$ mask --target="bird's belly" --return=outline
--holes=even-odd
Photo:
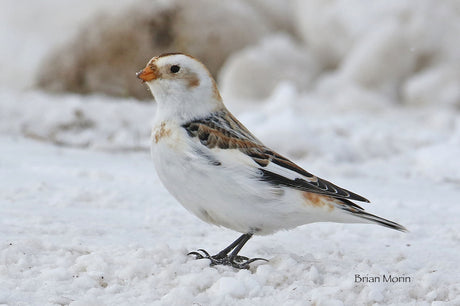
[[[168,191],[188,210],[204,221],[213,224],[226,227],[243,233],[252,232],[261,234],[273,232],[280,229],[273,225],[273,220],[278,219],[279,215],[277,211],[281,204],[276,194],[271,195],[262,188],[260,194],[248,191],[248,186],[253,180],[249,179],[241,173],[237,173],[223,166],[207,165],[198,162],[188,155],[166,144],[159,143],[152,145],[152,156],[158,176]],[[254,180],[255,185],[260,183]]]
[[[192,158],[182,151],[179,151],[167,144],[152,144],[152,156],[158,176],[165,187],[184,207],[204,221],[220,225],[220,221],[214,219],[211,215],[210,211],[214,205],[210,203],[212,200],[217,201],[213,197],[212,183],[209,179],[209,173],[204,169],[195,163]]]

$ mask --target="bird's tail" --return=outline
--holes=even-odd
[[[347,210],[350,212],[355,216],[366,220],[370,223],[374,223],[383,226],[396,230],[404,232],[408,232],[408,230],[403,226],[397,223],[377,216],[366,212],[364,210],[354,209],[352,210]]]

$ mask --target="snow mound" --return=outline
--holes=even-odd
[[[457,1],[453,0],[445,1],[443,6],[439,6],[436,2],[425,0],[420,1],[414,6],[412,1],[386,0],[378,0],[370,2],[364,2],[357,0],[336,0],[332,1],[310,0],[297,0],[295,8],[295,13],[297,24],[297,28],[306,43],[322,60],[324,67],[336,67],[340,65],[363,39],[377,35],[384,28],[398,25],[401,35],[406,36],[414,51],[418,54],[425,52],[434,52],[433,56],[444,55],[450,58],[457,57],[454,47],[455,42],[453,38],[458,37],[459,25],[459,6]]]
[[[24,89],[32,87],[36,82],[36,75],[43,59],[47,56],[50,51],[62,44],[68,43],[70,38],[75,36],[79,30],[81,24],[103,11],[107,13],[116,13],[123,10],[133,2],[139,0],[130,0],[114,2],[103,0],[82,1],[78,0],[69,0],[64,2],[59,0],[48,0],[28,2],[20,2],[13,0],[2,0],[0,4],[0,46],[0,66],[3,72],[0,76],[0,84],[16,89]]]
[[[438,66],[424,70],[412,76],[404,85],[402,95],[406,104],[414,106],[433,105],[440,107],[460,108],[460,67],[450,66]]]
[[[272,25],[272,28],[278,31],[284,31],[288,33],[295,34],[294,22],[292,14],[296,0],[286,0],[282,1],[276,0],[243,0],[247,3],[253,7],[258,12],[264,16],[269,20]]]
[[[339,0],[335,1],[309,0],[311,1],[297,1],[296,13],[298,29],[305,42],[316,58],[320,59],[323,67],[333,69],[333,77],[337,78],[342,87],[354,86],[402,103],[413,105],[428,104],[460,105],[460,75],[460,59],[456,44],[457,39],[460,35],[460,12],[457,1],[447,1],[441,6],[435,2],[427,0],[418,2],[415,7],[411,1],[381,0],[368,2]]]
[[[274,87],[281,82],[290,82],[301,92],[324,93],[324,89],[330,92],[325,94],[332,100],[341,99],[342,93],[352,90],[354,95],[358,95],[371,103],[397,103],[415,106],[430,104],[443,105],[454,108],[460,106],[460,56],[455,42],[460,35],[460,15],[457,2],[448,0],[442,7],[429,0],[420,1],[416,7],[410,1],[382,0],[363,3],[359,1],[324,1],[311,0],[294,2],[293,13],[296,18],[297,31],[302,38],[303,44],[295,40],[296,35],[281,34],[268,36],[263,41],[232,54],[223,67],[220,76],[224,96],[241,105],[256,104],[271,94]]]
[[[144,67],[149,59],[166,52],[182,52],[190,54],[204,62],[212,74],[216,75],[222,64],[231,53],[257,41],[278,26],[285,26],[285,13],[276,14],[266,6],[241,0],[227,1],[199,0],[195,1],[179,0],[166,1],[160,0],[140,0],[118,14],[102,15],[85,24],[77,36],[61,48],[51,52],[39,70],[38,86],[47,90],[60,92],[67,91],[79,93],[103,93],[120,97],[132,96],[142,99],[149,98],[149,94],[144,91],[134,76],[135,72]]]
[[[155,111],[155,106],[151,104],[140,103],[135,100],[123,100],[97,95],[87,97],[76,95],[50,95],[39,92],[30,92],[18,93],[7,91],[0,91],[0,111],[2,120],[0,120],[0,133],[13,135],[17,135],[62,145],[80,147],[92,147],[101,149],[120,150],[147,150],[149,146],[150,127]]]
[[[312,81],[319,72],[319,68],[314,59],[308,51],[294,42],[292,38],[284,34],[280,34],[267,37],[257,45],[246,48],[233,54],[227,61],[220,73],[219,82],[221,86],[223,97],[232,100],[243,100],[248,99],[259,100],[267,98],[277,84],[281,82],[289,82],[294,85],[299,89],[306,89],[310,87]]]

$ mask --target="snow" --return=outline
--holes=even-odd
[[[245,256],[268,258],[269,262],[254,262],[249,270],[238,270],[224,266],[210,267],[207,260],[196,260],[186,253],[203,247],[214,254],[238,237],[238,233],[206,224],[190,214],[171,197],[158,180],[148,152],[150,123],[156,106],[131,99],[118,99],[100,95],[53,95],[30,88],[31,76],[24,74],[27,64],[33,70],[59,37],[41,35],[53,27],[43,19],[41,27],[29,29],[30,17],[8,23],[12,18],[1,19],[0,39],[5,56],[0,60],[4,73],[0,87],[0,292],[0,305],[273,305],[388,305],[460,305],[460,269],[457,263],[460,250],[459,200],[460,196],[460,129],[458,72],[449,64],[455,52],[444,45],[438,53],[439,63],[417,72],[393,64],[371,87],[355,81],[372,70],[358,69],[362,62],[378,65],[365,51],[355,57],[339,48],[330,50],[346,64],[334,72],[323,73],[313,90],[307,92],[288,80],[275,86],[262,101],[225,99],[238,118],[265,143],[313,173],[369,198],[373,203],[363,205],[368,211],[400,223],[409,229],[410,233],[401,233],[377,226],[324,223],[302,226],[293,230],[251,239],[241,252]],[[353,46],[366,45],[367,20],[389,16],[399,4],[386,5],[379,1],[378,8],[361,7],[371,14],[360,22],[351,17],[360,12],[349,11],[335,20],[352,20]],[[67,12],[76,14],[60,31],[73,29],[79,19],[107,5],[102,2],[93,7],[86,2],[86,10]],[[410,282],[356,282],[356,275],[363,277],[389,276],[410,277]],[[399,97],[388,92],[392,77],[401,73],[405,81]],[[372,46],[394,51],[399,45],[390,39],[386,45],[381,39],[392,36],[387,28]],[[18,54],[21,39],[28,39],[37,52],[26,48]],[[24,8],[20,2],[5,2],[9,12]],[[330,31],[312,42],[327,42],[335,31]],[[452,12],[445,12],[445,24],[456,23]],[[330,1],[331,9],[340,10],[346,2]],[[405,9],[416,17],[420,9],[406,5]],[[6,37],[14,41],[5,45]],[[401,96],[407,105],[400,105]]]
[[[135,0],[119,2],[113,2],[104,0],[86,1],[73,0],[64,2],[57,0],[53,0],[25,2],[20,2],[13,0],[3,0],[0,4],[0,46],[0,66],[2,70],[9,72],[0,74],[0,83],[18,89],[30,88],[35,82],[35,73],[41,61],[52,48],[66,42],[77,32],[78,26],[89,18],[109,9],[113,14]]]
[[[318,88],[322,86],[324,81],[335,77],[335,82],[343,88],[353,86],[372,91],[381,96],[389,97],[398,103],[414,105],[422,105],[426,104],[460,106],[460,74],[460,60],[457,43],[460,32],[460,17],[459,2],[455,0],[444,1],[442,6],[431,0],[412,1],[390,0],[361,1],[347,0],[323,1],[319,0],[297,0],[295,12],[298,32],[305,43],[305,47],[325,68],[329,68],[327,77],[319,77],[317,81]]]
[[[221,86],[221,92],[224,97],[236,101],[241,101],[245,99],[264,100],[270,95],[278,83],[282,82],[288,82],[295,85],[299,88],[305,89],[309,88],[314,78],[318,73],[319,69],[313,57],[309,55],[307,50],[299,46],[292,40],[290,36],[283,34],[279,34],[269,36],[256,45],[244,49],[235,53],[228,59],[219,76],[219,83]]]
[[[133,99],[119,99],[100,96],[58,95],[51,95],[36,91],[17,92],[6,89],[0,92],[1,103],[0,108],[3,117],[10,119],[0,121],[0,131],[9,134],[20,135],[52,142],[56,144],[79,147],[92,147],[102,149],[130,150],[147,149],[149,144],[150,123],[156,110],[152,105],[141,103]]]
[[[460,179],[458,169],[460,122],[457,113],[424,109],[418,111],[392,108],[372,117],[374,109],[332,113],[329,104],[313,106],[307,121],[295,114],[305,111],[298,105],[282,110],[282,93],[296,97],[291,88],[281,88],[259,112],[242,113],[239,117],[267,143],[290,156],[307,169],[370,198],[374,203],[365,206],[368,210],[401,223],[409,228],[410,233],[406,234],[371,225],[314,224],[266,237],[254,237],[243,250],[243,255],[267,257],[270,263],[254,263],[250,271],[238,271],[228,267],[209,267],[206,260],[197,261],[185,253],[201,247],[216,252],[235,239],[238,233],[203,223],[183,209],[159,183],[147,150],[141,145],[139,152],[120,147],[121,140],[107,142],[103,125],[108,123],[102,117],[89,133],[94,143],[102,138],[106,147],[91,146],[87,149],[52,145],[47,142],[24,138],[20,130],[2,128],[0,139],[1,154],[0,191],[2,195],[0,230],[3,234],[0,244],[0,302],[8,305],[49,304],[89,305],[94,304],[255,304],[281,304],[296,305],[306,303],[329,305],[373,303],[393,303],[426,304],[436,301],[460,302],[459,267],[455,264],[459,250],[458,200]],[[58,97],[36,92],[11,95],[0,105],[25,111],[26,117],[4,116],[9,126],[35,121],[36,132],[45,135],[54,125],[37,123],[43,112],[27,110],[34,105],[52,117],[59,110],[79,108],[96,121],[103,105],[114,114],[110,124],[131,129],[139,119],[149,121],[140,114],[154,106],[133,102],[115,103],[112,98],[67,96]],[[411,277],[411,283],[354,283],[355,274],[367,276],[388,274]],[[60,136],[66,140],[79,132],[69,133]]]

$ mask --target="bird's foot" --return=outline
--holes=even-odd
[[[197,259],[208,259],[211,261],[210,266],[219,265],[226,265],[231,266],[238,269],[249,269],[249,264],[255,261],[262,260],[268,262],[268,260],[263,258],[255,258],[249,259],[248,257],[242,256],[237,255],[232,257],[233,256],[223,255],[219,254],[212,256],[204,249],[199,249],[193,252],[190,252],[186,255],[195,255]]]

